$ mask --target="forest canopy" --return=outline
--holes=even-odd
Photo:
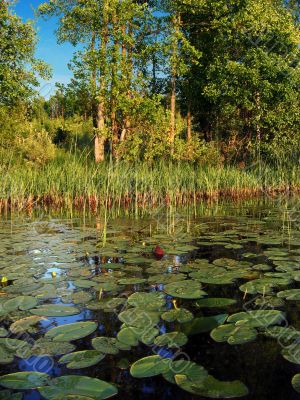
[[[44,62],[35,58],[36,35],[35,26],[16,15],[12,1],[0,1],[0,154],[3,161],[11,153],[17,158],[35,163],[44,163],[71,149],[87,154],[98,163],[107,159],[152,162],[159,159],[218,165],[226,163],[246,163],[261,158],[269,162],[299,161],[300,95],[300,59],[299,2],[275,0],[187,0],[176,1],[88,0],[50,0],[40,5],[37,11],[38,18],[48,19],[55,16],[58,20],[57,39],[59,43],[68,42],[74,45],[74,57],[69,66],[73,76],[69,84],[57,84],[55,92],[48,100],[38,95],[39,78],[48,79],[51,70]]]

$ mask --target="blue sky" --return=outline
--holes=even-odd
[[[67,66],[68,63],[71,59],[74,51],[74,47],[67,43],[60,45],[57,42],[55,35],[55,31],[57,27],[57,20],[54,18],[46,21],[38,19],[36,23],[36,27],[38,31],[38,35],[39,43],[38,41],[36,56],[42,59],[52,66],[53,76],[51,80],[46,82],[41,82],[41,95],[48,97],[55,90],[54,86],[55,82],[66,83],[69,81],[72,75]],[[25,20],[29,19],[34,20],[34,10],[45,0],[19,0],[16,4],[15,8],[16,14],[20,16]]]

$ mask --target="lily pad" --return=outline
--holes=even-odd
[[[221,325],[211,331],[210,336],[217,342],[226,342],[231,345],[243,344],[252,341],[256,339],[257,333],[256,329],[246,326],[240,325],[242,326],[236,326],[233,324],[228,324],[226,325]]]
[[[249,392],[247,387],[243,383],[239,381],[226,382],[220,381],[209,375],[203,383],[203,384],[199,386],[190,381],[186,375],[176,375],[175,378],[177,385],[184,390],[188,391],[190,393],[214,399],[219,398],[235,398],[242,397],[246,396]]]
[[[47,338],[51,338],[55,342],[59,341],[66,342],[83,338],[89,335],[95,331],[98,327],[97,323],[88,321],[86,322],[79,322],[71,324],[64,325],[53,328],[46,333],[45,336]]]
[[[38,304],[38,300],[35,298],[31,296],[19,296],[15,298],[8,300],[3,304],[3,308],[5,311],[10,312],[18,309],[21,310],[28,310],[33,308]]]
[[[196,302],[196,305],[200,308],[224,308],[232,305],[236,303],[236,300],[227,298],[204,298],[206,299],[201,299]]]
[[[161,318],[166,321],[169,322],[174,322],[176,321],[180,323],[186,323],[191,321],[194,317],[192,313],[188,310],[184,308],[176,308],[178,309],[171,310],[166,312],[162,314]]]
[[[35,389],[39,387],[48,383],[49,381],[49,375],[44,373],[34,372],[19,372],[0,376],[0,385],[6,388],[11,389],[19,389],[24,390]]]
[[[300,374],[296,374],[292,379],[292,385],[295,390],[299,393],[300,393]]]
[[[105,356],[105,354],[103,354],[95,350],[84,350],[86,351],[81,351],[65,355],[59,359],[59,363],[66,364],[67,364],[67,368],[72,369],[78,369],[90,367],[99,363]]]
[[[169,348],[177,348],[183,346],[188,342],[188,338],[187,337],[184,333],[180,332],[170,332],[172,333],[167,333],[156,337],[154,341],[154,344],[158,346],[166,346]]]
[[[146,310],[155,310],[159,309],[165,305],[165,299],[163,294],[156,292],[149,292],[151,293],[143,292],[136,292],[131,295],[128,299],[128,304],[132,306],[140,308]]]
[[[95,350],[104,354],[110,354],[115,355],[119,353],[118,340],[114,338],[104,337],[95,337],[97,338],[92,339],[92,345]]]
[[[56,317],[69,316],[76,315],[80,313],[80,311],[78,308],[71,306],[67,306],[52,304],[46,304],[48,305],[43,305],[37,308],[29,310],[34,315],[43,316]]]
[[[13,362],[14,358],[14,356],[17,356],[24,359],[28,358],[30,354],[30,344],[25,341],[20,340],[16,339],[4,338],[0,338],[0,364],[8,364]]]
[[[41,338],[37,340],[36,340],[31,350],[30,351],[31,355],[42,357],[40,356],[58,356],[73,352],[76,348],[76,346],[68,342],[53,342],[52,340],[45,338]]]
[[[165,359],[158,355],[152,355],[154,356],[149,356],[141,359],[137,361],[131,366],[130,371],[131,375],[135,378],[144,378],[151,377],[165,373],[169,370],[170,361],[169,359]]]
[[[290,290],[286,290],[278,292],[277,295],[279,298],[283,298],[287,300],[299,301],[300,299],[300,289],[288,289]]]
[[[237,325],[241,325],[246,324],[252,328],[259,327],[265,327],[278,324],[285,320],[285,315],[281,311],[275,310],[253,310],[246,312],[242,312],[231,315],[228,319],[227,322],[231,323],[235,323]]]
[[[127,325],[130,326],[138,327],[143,328],[150,327],[155,325],[159,322],[160,318],[160,313],[157,312],[144,310],[136,308],[132,308],[122,312],[119,314],[118,318]]]
[[[30,317],[23,318],[13,323],[9,328],[11,332],[15,334],[27,332],[32,333],[36,333],[38,332],[38,328],[36,328],[36,326],[40,321],[45,320],[45,318],[38,316],[28,316]]]
[[[40,393],[45,399],[50,400],[54,400],[62,396],[64,398],[68,395],[81,396],[90,397],[95,400],[101,400],[109,398],[117,394],[118,391],[116,387],[111,384],[101,380],[95,378],[91,378],[86,376],[72,375],[67,375],[56,378],[51,381],[49,386],[38,387]]]
[[[208,373],[206,369],[202,366],[190,361],[184,360],[180,360],[176,361],[172,361],[169,367],[169,371],[163,374],[164,379],[171,383],[176,384],[175,376],[179,374],[183,374],[187,376],[189,380],[199,385],[204,382],[204,380],[208,377]]]
[[[166,293],[174,297],[182,298],[187,299],[198,299],[206,296],[208,294],[202,290],[201,289],[201,284],[197,282],[190,280],[186,280],[188,281],[183,281],[175,282],[165,285],[164,289],[165,293]]]
[[[196,318],[189,323],[183,324],[181,326],[181,331],[185,333],[187,336],[194,335],[206,332],[210,332],[211,330],[224,323],[228,317],[228,314],[220,314],[218,315],[206,317],[200,317]]]

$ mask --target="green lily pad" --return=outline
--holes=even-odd
[[[33,308],[38,304],[38,300],[35,298],[31,296],[18,296],[18,297],[5,301],[2,307],[5,311],[10,312],[18,309],[21,310],[28,310]]]
[[[74,286],[78,287],[79,288],[90,288],[98,285],[97,284],[97,283],[93,281],[89,280],[85,280],[83,279],[81,280],[76,280],[73,282]]]
[[[192,313],[188,310],[184,308],[180,308],[172,310],[166,312],[162,314],[161,318],[166,321],[169,322],[174,322],[176,321],[180,323],[186,323],[191,321],[194,317]]]
[[[132,306],[140,308],[146,310],[154,310],[159,309],[165,305],[165,299],[163,294],[156,292],[149,292],[151,293],[143,292],[136,292],[131,295],[128,299],[128,304]]]
[[[282,356],[288,361],[292,363],[300,365],[300,344],[296,342],[292,342],[289,346],[284,347],[281,352]]]
[[[216,398],[232,398],[243,397],[249,394],[248,388],[241,382],[239,381],[226,382],[220,381],[209,375],[203,383],[199,386],[190,381],[186,375],[176,375],[175,378],[177,385],[184,390],[190,393],[197,395],[215,399]]]
[[[236,303],[236,300],[227,298],[204,298],[206,299],[201,299],[196,302],[196,305],[201,308],[224,308],[232,305]]]
[[[0,364],[8,364],[13,362],[14,358],[14,356],[25,359],[29,357],[30,351],[30,344],[25,341],[20,340],[16,339],[4,338],[0,338]]]
[[[267,296],[263,297],[264,296],[257,298],[255,301],[255,305],[262,309],[264,309],[271,308],[269,309],[279,308],[283,307],[285,304],[284,300],[280,298],[273,296]]]
[[[228,317],[228,314],[220,314],[218,315],[206,317],[200,317],[196,318],[189,323],[183,324],[181,326],[181,331],[185,333],[187,336],[194,335],[206,332],[210,332],[211,330],[224,323]]]
[[[121,279],[117,282],[121,285],[132,285],[141,284],[146,282],[146,279],[142,278],[124,278],[122,279]]]
[[[11,332],[15,334],[27,332],[32,333],[36,333],[38,332],[38,328],[36,328],[36,326],[40,321],[45,320],[45,318],[38,316],[28,316],[30,317],[23,318],[14,322],[9,328]]]
[[[99,363],[105,356],[105,354],[103,354],[95,350],[84,350],[86,351],[81,351],[65,355],[59,359],[59,363],[66,364],[67,364],[67,368],[72,369],[78,369],[90,367]]]
[[[174,297],[182,298],[187,299],[198,299],[206,296],[208,294],[202,290],[201,289],[201,284],[197,282],[189,280],[187,281],[183,281],[175,282],[165,285],[164,289],[165,293],[166,293]]]
[[[34,372],[19,372],[0,376],[0,385],[6,388],[11,389],[19,389],[24,390],[35,389],[39,387],[48,383],[49,381],[49,375],[44,373]]]
[[[244,325],[238,326],[233,325],[235,324],[229,324],[225,325],[221,325],[211,331],[210,336],[217,342],[226,342],[231,345],[242,344],[255,340],[257,336],[257,332],[256,329]]]
[[[114,312],[118,309],[117,308],[124,304],[127,301],[123,298],[110,298],[106,299],[101,299],[100,301],[96,301],[88,303],[86,307],[91,310],[102,310],[105,312]]]
[[[46,304],[48,305],[43,305],[37,308],[29,310],[33,315],[54,317],[70,316],[80,314],[80,310],[78,308],[71,306],[67,306],[52,304]]]
[[[300,374],[296,374],[292,379],[292,385],[296,392],[300,393]]]
[[[0,328],[0,338],[3,338],[8,336],[9,332],[4,328]]]
[[[40,356],[58,356],[73,352],[76,348],[76,346],[68,342],[55,342],[49,339],[45,338],[41,338],[37,340],[36,340],[31,350],[30,351],[31,355],[42,357]]]
[[[281,311],[275,310],[253,310],[246,312],[242,312],[231,315],[228,319],[227,322],[231,323],[235,323],[237,325],[241,325],[246,324],[252,328],[259,327],[265,327],[278,324],[285,320],[285,315]]]
[[[296,301],[300,300],[300,289],[288,289],[290,290],[286,290],[278,292],[277,295],[279,298],[283,298],[283,299]]]
[[[109,398],[117,394],[118,391],[116,387],[111,384],[101,380],[95,378],[91,378],[86,376],[72,375],[67,375],[56,378],[51,381],[49,386],[38,387],[40,394],[48,400],[54,400],[62,396],[64,398],[68,395],[90,397],[95,400],[101,400]]]
[[[141,327],[141,328],[150,327],[155,325],[159,322],[160,318],[160,313],[157,312],[144,310],[136,308],[132,308],[122,312],[119,314],[118,318],[124,323],[128,326]]]
[[[88,321],[86,322],[79,322],[71,324],[64,325],[53,328],[46,333],[45,336],[47,338],[51,338],[54,342],[61,341],[66,342],[83,338],[91,334],[96,330],[98,326],[95,322]]]
[[[188,338],[187,337],[184,333],[180,332],[170,332],[172,333],[167,333],[156,337],[154,341],[155,345],[160,346],[166,346],[169,348],[177,348],[183,346],[188,342]]]
[[[119,332],[117,336],[119,342],[118,345],[119,347],[121,342],[129,346],[137,346],[139,342],[149,345],[153,344],[155,337],[159,335],[159,331],[157,328],[151,327],[142,328],[132,327],[123,327]]]
[[[162,374],[169,370],[170,359],[165,359],[158,355],[152,355],[154,356],[149,356],[141,359],[137,361],[131,366],[130,371],[131,375],[135,378],[144,378],[151,377]]]
[[[123,343],[129,346],[137,346],[139,343],[139,338],[137,334],[136,333],[134,328],[127,327],[120,330],[117,336],[118,340]]]
[[[300,340],[300,331],[297,330],[292,327],[271,326],[263,332],[265,336],[276,339],[281,343],[288,344],[292,342],[297,342],[297,344]]]
[[[104,354],[110,354],[115,355],[119,353],[118,340],[114,338],[104,337],[95,337],[97,338],[92,339],[92,345],[95,350]]]
[[[21,393],[13,393],[8,390],[4,390],[0,392],[0,400],[5,400],[9,399],[10,400],[22,400],[23,398],[23,394]]]
[[[172,361],[167,372],[163,374],[164,379],[171,383],[176,384],[175,376],[179,374],[183,374],[187,376],[189,380],[199,385],[204,382],[204,380],[208,377],[208,373],[206,369],[202,366],[190,361],[184,360],[179,360],[177,361]]]

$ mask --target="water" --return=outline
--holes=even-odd
[[[113,312],[88,309],[89,305],[104,299],[127,298],[134,292],[159,292],[165,296],[165,311],[183,307],[193,313],[194,320],[186,324],[160,320],[158,324],[159,334],[175,331],[187,332],[186,327],[199,317],[226,314],[230,315],[240,311],[266,309],[266,299],[275,299],[279,291],[300,288],[297,273],[300,268],[300,232],[298,222],[298,200],[263,199],[247,203],[201,204],[197,209],[189,208],[174,210],[159,209],[142,216],[110,216],[106,227],[102,215],[68,215],[37,211],[34,215],[18,214],[2,217],[0,231],[0,276],[9,278],[1,290],[0,307],[8,300],[21,295],[32,296],[38,300],[38,305],[49,304],[78,307],[80,312],[71,316],[48,316],[30,331],[16,335],[10,333],[8,337],[25,340],[32,346],[52,328],[81,321],[97,321],[97,330],[86,337],[73,341],[77,351],[92,349],[91,340],[97,336],[116,337],[122,324],[117,315],[129,305],[121,305]],[[255,340],[243,344],[231,345],[226,342],[218,343],[210,337],[211,328],[206,332],[190,334],[187,343],[178,349],[141,344],[113,355],[108,355],[96,365],[86,368],[72,370],[58,362],[61,355],[32,355],[24,359],[15,356],[13,361],[1,365],[1,374],[28,371],[46,372],[52,377],[67,375],[78,375],[96,378],[115,384],[119,390],[116,399],[205,399],[200,395],[194,395],[167,381],[161,376],[139,379],[133,378],[128,369],[133,362],[157,352],[167,359],[179,351],[194,362],[204,367],[209,374],[222,381],[241,380],[248,388],[249,394],[243,398],[247,400],[284,399],[296,399],[300,397],[291,385],[291,378],[300,371],[300,365],[287,361],[280,352],[287,346],[275,338],[267,337],[266,327],[260,329]],[[228,298],[236,300],[235,304],[225,307],[198,307],[196,299],[175,298],[164,292],[163,280],[167,282],[183,278],[180,274],[202,286],[208,297]],[[285,313],[286,321],[278,322],[300,330],[299,300],[284,300],[276,309]],[[239,289],[244,283],[263,278],[271,278],[273,287],[265,286],[256,295]],[[13,310],[2,317],[1,327],[9,329],[13,322],[31,315],[32,308],[25,311]],[[219,274],[207,275],[207,266],[225,271],[225,280],[234,271],[232,283],[214,283]],[[22,391],[24,400],[44,399],[37,390]],[[120,279],[139,278],[142,283],[120,285]],[[152,250],[159,245],[165,252],[164,258],[155,257]],[[19,390],[5,392],[3,387],[0,398],[12,398]],[[191,278],[188,273],[199,272],[203,267],[205,275]],[[288,279],[288,285],[278,285],[278,279]],[[255,268],[261,264],[266,264],[265,271]],[[254,302],[258,300],[264,303],[263,308]],[[94,286],[85,288],[92,282]]]

